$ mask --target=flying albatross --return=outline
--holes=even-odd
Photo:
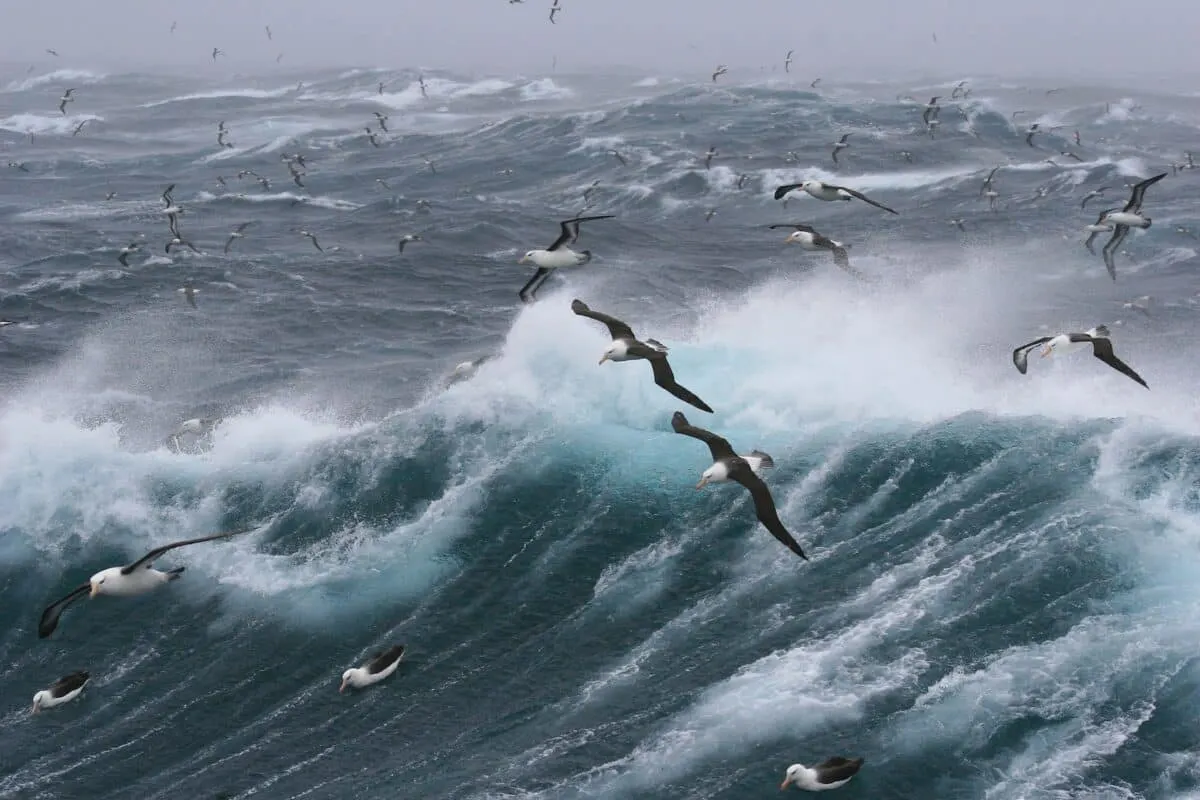
[[[1147,230],[1152,224],[1151,218],[1142,214],[1141,209],[1146,189],[1165,177],[1165,172],[1139,182],[1132,187],[1130,199],[1120,212],[1111,211],[1103,213],[1094,225],[1089,229],[1095,232],[1094,228],[1099,225],[1108,224],[1113,226],[1113,234],[1103,249],[1103,259],[1110,275],[1115,282],[1116,276],[1114,255],[1129,233],[1131,226]]]
[[[1041,355],[1044,359],[1059,349],[1066,355],[1086,347],[1090,342],[1095,357],[1148,389],[1148,385],[1137,372],[1115,356],[1107,327],[1102,324],[1085,332],[1079,333],[1061,333],[1054,336],[1041,337],[1014,349],[1012,355],[1013,363],[1021,374],[1026,374],[1028,366],[1027,362],[1029,352],[1038,346],[1042,346]]]
[[[531,263],[537,266],[537,271],[518,293],[522,301],[528,303],[536,299],[536,292],[548,278],[551,271],[559,268],[581,266],[588,263],[592,257],[590,250],[575,251],[565,246],[576,241],[579,235],[579,227],[582,222],[612,218],[615,215],[598,215],[600,216],[577,217],[560,222],[560,234],[549,247],[542,250],[529,250],[518,260],[519,264]]]
[[[824,791],[838,788],[849,782],[859,771],[864,761],[862,758],[850,759],[842,757],[832,757],[814,767],[807,767],[801,764],[793,764],[787,769],[784,780],[780,786],[781,790],[793,784],[798,788],[810,791]]]
[[[894,214],[899,214],[895,210],[870,199],[866,195],[848,188],[831,184],[826,184],[817,180],[806,180],[799,183],[782,185],[776,188],[774,195],[775,200],[782,199],[790,192],[797,189],[803,190],[811,196],[824,201],[849,201],[856,198],[876,207]]]
[[[599,365],[609,361],[617,362],[641,359],[650,361],[656,384],[677,398],[701,410],[712,413],[713,409],[692,392],[677,383],[667,359],[668,348],[655,340],[639,341],[630,327],[625,323],[604,313],[593,311],[581,301],[577,299],[572,302],[571,308],[575,314],[598,321],[606,325],[613,341],[601,356]]]
[[[143,594],[178,578],[185,569],[181,566],[165,572],[151,568],[154,562],[169,550],[188,545],[227,538],[250,531],[250,529],[240,531],[226,532],[209,536],[175,542],[153,549],[137,560],[123,567],[111,567],[96,573],[85,583],[45,608],[39,621],[38,632],[39,638],[45,638],[51,635],[57,627],[61,614],[73,603],[85,595],[135,596]]]
[[[44,708],[51,708],[68,702],[79,696],[90,677],[87,671],[79,671],[67,675],[59,679],[47,689],[39,691],[34,695],[31,713],[37,713]]]
[[[675,432],[701,440],[709,446],[714,463],[704,471],[696,488],[700,489],[709,482],[736,481],[749,490],[754,502],[757,518],[775,538],[804,560],[808,560],[800,545],[785,528],[780,520],[770,490],[757,474],[761,469],[775,466],[769,454],[754,450],[745,456],[737,455],[727,440],[704,429],[690,425],[682,412],[675,412],[672,418],[672,427]]]
[[[396,671],[405,650],[404,645],[395,645],[385,651],[381,651],[372,655],[362,667],[347,669],[343,674],[339,693],[343,693],[347,686],[358,688],[363,688],[383,680]]]
[[[801,223],[771,224],[768,229],[789,228],[795,229],[784,241],[790,244],[799,244],[803,249],[811,251],[825,250],[831,253],[837,266],[858,277],[864,276],[851,267],[847,252],[847,245],[823,236],[812,227]]]

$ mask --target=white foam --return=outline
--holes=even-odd
[[[91,114],[69,115],[44,115],[25,113],[8,117],[0,120],[0,129],[6,130],[23,134],[70,134],[83,121],[103,121],[103,117]]]
[[[249,88],[218,89],[182,95],[143,104],[139,107],[146,108],[155,107],[168,104],[213,99],[239,98],[256,99],[266,99],[282,97],[293,91],[295,87],[289,86],[276,89],[268,90]]]
[[[85,70],[71,69],[61,69],[40,75],[10,83],[3,91],[8,92],[20,92],[50,84],[95,84],[105,79],[108,75]]]

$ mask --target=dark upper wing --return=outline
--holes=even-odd
[[[615,215],[599,215],[597,216],[579,217],[566,220],[560,222],[560,233],[558,237],[546,250],[552,251],[557,249],[570,240],[577,236],[578,225],[583,222],[611,218]]]
[[[171,193],[175,187],[175,184],[171,184],[163,191],[162,198],[168,208],[173,204]]]
[[[682,412],[675,412],[672,418],[672,427],[675,433],[689,436],[705,442],[709,447],[714,462],[724,458],[730,458],[736,455],[728,441],[722,437],[704,429],[691,425]]]
[[[89,679],[89,674],[85,671],[81,671],[72,673],[57,680],[49,689],[53,697],[62,697],[69,693],[78,689],[84,685]]]
[[[894,214],[898,214],[898,212],[891,208],[872,200],[865,195],[857,191],[844,187],[825,184],[829,188],[844,191],[861,200],[871,205]]]
[[[795,183],[793,184],[787,184],[777,187],[774,192],[774,199],[782,199],[785,195],[803,185],[799,183]]]
[[[836,265],[856,275],[861,275],[857,271],[852,269],[850,265],[848,254],[846,249],[842,247],[830,247]]]
[[[1143,202],[1145,192],[1147,188],[1165,177],[1168,174],[1164,172],[1160,174],[1139,182],[1132,188],[1130,200],[1128,201],[1123,210],[1126,212],[1139,212]]]
[[[815,768],[818,773],[818,782],[824,784],[834,783],[851,778],[858,772],[864,759],[847,759],[843,757],[831,757]]]
[[[1132,379],[1144,387],[1149,388],[1141,376],[1116,356],[1110,339],[1102,337],[1092,339],[1094,353],[1095,357]]]
[[[790,223],[786,224],[774,224],[766,226],[770,229],[789,228],[805,232],[816,233],[815,229],[808,225],[800,223]]]
[[[636,339],[634,332],[626,323],[604,313],[593,311],[582,301],[575,299],[570,307],[575,314],[596,320],[607,326],[611,336],[614,340],[625,337]]]
[[[38,630],[39,638],[45,638],[51,635],[57,627],[60,616],[70,604],[89,593],[91,587],[89,582],[78,587],[64,597],[56,601],[45,608],[39,621]]]
[[[1117,225],[1114,229],[1113,235],[1103,249],[1102,253],[1105,264],[1112,280],[1116,281],[1116,273],[1114,255],[1117,249],[1129,233],[1129,227],[1124,225]]]
[[[654,350],[655,357],[649,359],[652,367],[655,383],[679,399],[701,410],[712,413],[712,409],[706,403],[693,393],[676,382],[671,368],[665,355]]]
[[[406,648],[402,645],[395,645],[387,650],[374,654],[371,658],[367,667],[368,674],[378,674],[400,659]]]
[[[767,486],[747,465],[731,471],[730,478],[740,483],[749,490],[754,501],[757,518],[775,538],[804,560],[808,560],[800,545],[786,529],[778,516],[773,499]]]
[[[1013,350],[1012,355],[1013,363],[1021,374],[1026,374],[1027,370],[1027,362],[1028,352],[1039,345],[1049,341],[1052,337],[1047,336],[1039,338],[1023,345]]]
[[[163,554],[172,549],[193,544],[228,538],[247,532],[252,529],[245,529],[236,531],[220,533],[208,536],[175,542],[153,549],[137,560],[121,569],[121,574],[126,575],[130,574],[140,566],[148,566]]]

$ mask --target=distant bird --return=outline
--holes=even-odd
[[[46,53],[59,58],[59,54],[56,50],[48,48],[44,50]]]
[[[909,151],[900,151],[899,155],[904,158],[907,163],[913,163],[913,154]]]
[[[692,392],[677,383],[667,358],[668,348],[654,339],[638,340],[630,326],[612,316],[592,310],[580,300],[574,299],[571,305],[572,311],[577,315],[598,321],[607,327],[612,340],[601,356],[598,364],[603,365],[606,361],[619,362],[638,360],[650,361],[655,384],[680,400],[701,410],[712,413],[712,409]]]
[[[1081,204],[1081,209],[1086,207],[1087,203],[1092,199],[1101,197],[1105,191],[1107,191],[1110,187],[1105,186],[1088,192],[1082,199]]]
[[[749,179],[749,175],[745,173],[737,175],[736,188],[740,190]]]
[[[785,68],[785,73],[790,73],[790,65],[793,60],[792,55],[793,57],[794,50],[789,50],[786,55],[784,64]]]
[[[61,96],[59,108],[61,113],[65,115],[65,108],[68,103],[74,102],[72,95],[75,89],[71,88],[72,89],[66,89],[63,95]]]
[[[715,82],[721,76],[727,73],[728,69],[726,65],[718,65],[715,70],[712,74],[712,81]]]
[[[388,132],[387,123],[389,116],[375,110],[374,114],[378,122],[380,128],[384,133]]]
[[[343,674],[339,693],[343,693],[347,686],[355,688],[362,688],[380,682],[395,672],[405,651],[405,646],[396,644],[387,650],[374,653],[361,667],[348,669]]]
[[[72,136],[78,136],[81,132],[86,124],[92,120],[90,119],[85,119],[78,123],[78,124],[74,129]]]
[[[859,771],[864,761],[862,758],[850,759],[842,757],[832,757],[814,767],[809,768],[801,764],[793,764],[786,771],[784,780],[781,785],[781,790],[793,784],[798,788],[809,791],[824,791],[838,788],[849,782]]]
[[[378,148],[380,146],[374,134],[368,126],[365,130],[367,136],[370,142],[374,147]]]
[[[705,223],[709,222],[718,212],[718,209],[714,207],[706,211],[705,218]]]
[[[196,301],[195,296],[200,290],[194,288],[192,285],[188,284],[187,286],[177,289],[177,292],[183,294],[187,303],[193,308],[198,308]]]
[[[228,134],[224,121],[220,121],[218,125],[217,141],[218,145],[223,147],[232,148],[232,144],[225,141],[225,138]]]
[[[850,146],[847,141],[851,133],[847,133],[842,135],[838,142],[833,144],[832,159],[835,164],[838,164],[838,155],[839,151]]]
[[[821,82],[821,78],[819,77],[815,79],[810,83],[810,88],[817,88],[817,85]]]
[[[423,154],[421,157],[424,163],[429,169],[433,174],[437,174],[437,171],[435,162]]]
[[[624,156],[618,151],[615,149],[609,149],[605,152],[610,155],[611,155],[619,161],[622,166],[628,166],[628,163]]]
[[[300,230],[299,234],[309,239],[317,250],[323,253],[324,251],[317,239],[316,235],[306,230]]]
[[[1122,307],[1127,309],[1139,311],[1147,317],[1151,316],[1149,309],[1153,302],[1153,296],[1146,295],[1134,299],[1134,300],[1122,303]]]
[[[39,691],[34,695],[31,713],[37,713],[42,710],[55,707],[73,700],[81,694],[90,677],[88,672],[81,671],[69,674],[59,679],[47,689]]]
[[[29,170],[25,164],[23,163],[12,161],[7,162],[7,167],[17,169],[23,172],[29,172]]]
[[[382,95],[384,90],[385,84],[386,83],[381,81],[378,84],[377,90],[379,95]]]
[[[1081,139],[1079,131],[1075,130],[1073,134],[1074,141],[1077,146],[1081,146]]]
[[[177,22],[173,21],[170,27],[169,33],[173,34],[175,31],[177,26]]]
[[[215,62],[218,55],[224,55],[224,53],[220,48],[214,47],[212,51],[212,59]]]
[[[224,247],[224,252],[228,253],[233,242],[245,236],[244,231],[249,227],[253,225],[253,221],[239,223],[230,234]]]
[[[117,191],[109,191],[106,195],[105,200],[110,201],[114,199],[117,195]]]
[[[410,242],[418,241],[422,241],[422,237],[418,234],[406,234],[399,239],[398,249],[400,253],[403,253],[406,245]]]
[[[728,440],[707,430],[691,425],[683,413],[676,411],[672,418],[672,427],[675,433],[698,439],[708,445],[714,463],[702,473],[700,481],[696,485],[697,490],[712,482],[736,481],[749,490],[754,503],[757,518],[777,540],[802,559],[809,560],[799,544],[781,522],[771,493],[758,474],[762,469],[774,467],[774,460],[767,454],[756,449],[744,456],[736,454]]]
[[[1041,355],[1044,359],[1057,351],[1067,354],[1075,352],[1091,344],[1096,358],[1148,389],[1148,386],[1141,376],[1125,363],[1115,356],[1107,327],[1102,324],[1085,332],[1079,333],[1063,333],[1053,336],[1041,337],[1014,349],[1012,356],[1014,364],[1021,374],[1025,374],[1027,370],[1027,360],[1029,352],[1038,346],[1042,346]]]
[[[140,242],[134,241],[120,250],[118,256],[118,260],[124,268],[129,266],[128,261],[128,256],[133,253],[139,250],[141,246]]]
[[[871,205],[893,214],[899,214],[895,210],[870,199],[864,194],[848,188],[810,179],[794,184],[788,184],[777,187],[774,193],[775,199],[782,199],[790,192],[796,189],[802,190],[811,196],[824,201],[849,201],[856,198]]]
[[[273,38],[271,30],[269,25],[267,25],[266,27],[265,25],[265,30],[268,40],[273,40]]]
[[[423,75],[419,75],[418,80],[419,88],[421,92],[423,98],[428,98],[426,82],[425,81]]]
[[[1082,158],[1073,152],[1069,151],[1061,151],[1060,155],[1070,158],[1077,162],[1081,162],[1084,160]]]
[[[960,95],[965,94],[964,90],[967,82],[965,80],[957,83],[953,88],[951,98],[953,100],[958,99]]]
[[[940,107],[937,103],[939,96],[933,96],[929,102],[925,107],[922,114],[922,119],[925,125],[929,126],[932,120],[937,116],[940,111]]]
[[[1026,132],[1026,144],[1031,147],[1035,147],[1033,142],[1033,138],[1040,130],[1040,125],[1037,123],[1033,123]]]
[[[578,239],[581,223],[585,222],[612,218],[613,214],[596,216],[577,217],[559,222],[560,234],[549,247],[542,250],[529,250],[518,260],[518,264],[534,264],[537,268],[534,274],[519,292],[520,299],[527,304],[536,300],[536,293],[554,269],[582,266],[590,262],[592,255],[589,250],[575,251],[568,246]]]
[[[153,569],[154,562],[173,549],[199,543],[226,539],[249,531],[243,530],[217,534],[175,542],[155,548],[128,565],[107,568],[96,573],[85,583],[45,608],[39,621],[38,630],[39,638],[45,638],[51,635],[57,627],[62,613],[73,603],[86,595],[94,598],[98,595],[121,596],[134,596],[144,594],[175,580],[185,571],[182,566],[165,572]]]
[[[964,220],[960,218],[956,218],[948,220],[948,224],[955,225],[959,230],[963,232],[967,232],[964,224]]]
[[[583,200],[585,204],[590,204],[591,197],[595,191],[601,184],[601,180],[596,180],[583,191]]]
[[[549,20],[551,24],[556,24],[555,19],[556,14],[559,12],[560,8],[556,4],[551,7],[549,14]]]
[[[710,169],[712,160],[718,155],[718,152],[714,145],[705,153],[705,166],[706,170]]]
[[[390,190],[391,188],[389,184],[383,179],[378,178],[374,181],[384,188]]]

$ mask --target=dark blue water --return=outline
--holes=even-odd
[[[937,139],[921,131],[922,101],[955,82],[809,87],[780,80],[735,86],[639,76],[428,76],[424,99],[412,73],[357,71],[205,82],[188,77],[12,70],[0,85],[0,161],[25,164],[0,170],[0,316],[14,321],[0,340],[0,798],[750,798],[774,795],[788,765],[840,754],[867,760],[841,798],[1200,798],[1197,640],[1200,633],[1200,428],[1195,320],[1198,172],[1173,173],[1146,195],[1154,226],[1127,239],[1115,284],[1081,242],[1098,209],[1124,202],[1125,183],[1170,168],[1196,140],[1200,97],[1096,87],[1045,90],[976,76],[969,100],[944,103]],[[768,479],[784,520],[813,558],[801,563],[763,531],[738,487],[691,488],[710,461],[703,444],[670,433],[674,399],[654,386],[644,364],[598,365],[604,328],[569,312],[574,296],[669,344],[676,376],[717,410],[688,417],[776,460]],[[244,526],[246,537],[177,551],[160,563],[188,567],[183,579],[149,597],[81,601],[48,641],[35,635],[40,609],[105,566],[127,562],[160,543]],[[1013,370],[1008,351],[1039,335],[1103,323],[1149,392],[1084,354],[1033,360],[1026,377]],[[553,240],[557,221],[584,211],[616,217],[586,226],[580,244],[597,255],[587,268],[551,278],[532,307],[515,296],[531,273],[516,258]],[[764,226],[795,220],[849,243],[860,282]],[[773,187],[806,177],[845,182],[901,212],[794,197],[782,208]],[[398,674],[370,691],[338,695],[341,672],[394,641],[409,647]],[[29,698],[61,675],[80,668],[94,676],[82,700],[33,716]],[[181,419],[220,416],[208,447],[172,452],[162,442]],[[182,231],[203,253],[162,252],[169,237],[159,194],[173,182]],[[281,154],[301,152],[308,162],[304,189],[291,182]],[[445,386],[458,362],[493,355],[472,379]],[[997,164],[998,211],[978,196],[983,177]],[[362,132],[378,111],[391,115],[377,149]],[[1155,298],[1148,317],[1121,304],[1147,293]],[[1023,130],[1033,120],[1052,130],[1027,147]],[[245,238],[222,250],[234,225],[254,221]],[[854,132],[835,169],[829,143]],[[122,268],[117,251],[133,240],[145,244]],[[70,86],[78,98],[60,115],[57,98]],[[1078,203],[1101,185],[1109,202]],[[222,119],[234,148],[215,144]],[[198,287],[195,310],[176,289]],[[403,233],[424,237],[397,253]]]

